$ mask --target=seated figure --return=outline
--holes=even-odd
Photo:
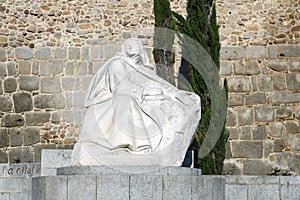
[[[86,94],[85,105],[87,109],[79,137],[73,151],[72,161],[72,165],[156,165],[160,166],[173,165],[180,165],[183,159],[185,153],[192,139],[200,118],[200,99],[195,93],[180,90],[175,87],[163,79],[156,75],[155,65],[150,64],[149,59],[140,41],[134,38],[130,38],[123,43],[119,52],[102,66],[97,72],[91,81]]]

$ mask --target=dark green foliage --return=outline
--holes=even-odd
[[[173,12],[173,14],[177,21],[176,29],[192,38],[201,44],[208,52],[218,68],[219,70],[219,55],[220,49],[218,29],[216,18],[216,11],[215,6],[212,0],[188,0],[187,10],[188,16],[186,20],[181,16]],[[197,156],[206,135],[210,124],[211,114],[211,104],[210,93],[204,80],[197,70],[193,66],[188,64],[188,66],[183,66],[189,68],[189,74],[188,79],[189,79],[193,89],[201,98],[201,120],[197,128],[194,141],[191,145],[191,149],[194,149]],[[223,162],[225,158],[225,147],[228,137],[228,132],[225,127],[225,123],[224,123],[222,132],[216,144],[210,153],[205,158],[197,157],[195,165],[197,167],[201,167],[203,174],[222,174]],[[185,61],[182,62],[186,65]],[[226,82],[224,84],[226,88]]]
[[[155,30],[154,39],[154,46],[159,47],[159,49],[154,49],[153,51],[154,59],[156,63],[157,70],[157,74],[162,77],[166,80],[173,84],[174,84],[174,71],[173,67],[175,60],[175,55],[172,51],[174,42],[175,34],[171,35],[166,33],[162,30]],[[170,7],[170,4],[168,0],[154,0],[155,27],[165,28],[170,29],[175,29],[175,24]]]

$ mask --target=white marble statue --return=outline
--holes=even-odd
[[[200,99],[196,94],[189,92],[180,90],[175,87],[156,75],[155,67],[150,63],[147,55],[140,41],[134,38],[129,38],[122,44],[120,52],[110,59],[100,68],[91,81],[86,94],[85,103],[87,109],[79,137],[73,151],[72,161],[72,165],[135,165],[180,166],[186,151],[193,137],[195,130],[200,118]]]

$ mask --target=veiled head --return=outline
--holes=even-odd
[[[122,44],[122,48],[121,49],[122,53],[123,53],[129,57],[132,57],[140,55],[143,51],[143,47],[141,43],[138,39],[134,38],[130,38],[128,39]]]
[[[122,44],[121,49],[121,54],[135,61],[135,62],[139,62],[144,66],[153,70],[155,70],[155,66],[150,63],[149,60],[148,56],[140,40],[136,38],[129,38]]]

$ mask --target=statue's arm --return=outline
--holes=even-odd
[[[111,92],[111,93],[115,93],[113,92],[121,85],[119,85],[122,80],[123,78],[124,80],[127,71],[125,63],[120,59],[119,59],[111,62],[109,67],[108,70],[108,80],[109,88]]]

